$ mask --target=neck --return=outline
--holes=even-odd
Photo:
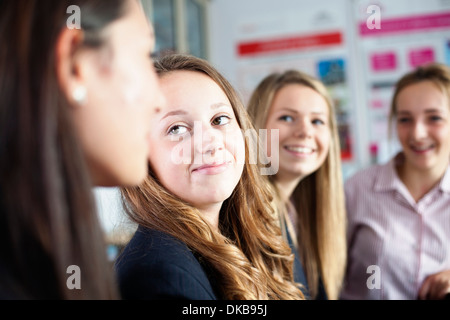
[[[448,162],[444,167],[438,167],[426,170],[419,170],[411,166],[406,162],[396,168],[400,179],[405,185],[413,197],[416,202],[419,200],[434,187],[437,185],[443,176],[448,166]]]
[[[220,210],[223,202],[219,202],[221,203],[218,203],[207,206],[200,208],[198,208],[203,218],[210,224],[212,228],[218,230],[219,228],[219,220]]]
[[[297,177],[292,177],[284,176],[280,174],[277,174],[275,178],[275,183],[279,191],[282,198],[286,201],[290,198],[295,189],[298,184],[303,178],[303,176]]]

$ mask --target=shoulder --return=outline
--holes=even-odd
[[[115,265],[122,295],[125,299],[164,299],[175,298],[198,299],[215,299],[214,293],[205,271],[187,245],[174,237],[163,232],[140,227],[118,258]]]
[[[357,172],[352,176],[346,180],[345,185],[345,190],[348,191],[359,191],[357,190],[366,191],[373,186],[377,178],[384,169],[386,165],[374,165],[367,168],[361,170]]]
[[[376,186],[379,185],[380,177],[385,176],[382,172],[386,170],[386,165],[374,165],[356,173],[346,181],[344,187],[347,216],[349,217],[359,212],[365,212],[380,200],[380,195]]]
[[[164,260],[169,259],[174,260],[178,260],[180,254],[189,256],[192,255],[186,244],[172,236],[163,232],[142,227],[138,227],[138,228],[130,241],[124,249],[117,262],[121,262],[123,260],[135,260],[144,261],[148,260],[149,263],[153,263],[157,260]]]

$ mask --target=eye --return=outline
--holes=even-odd
[[[293,122],[294,120],[292,116],[286,115],[284,115],[278,118],[278,119],[285,122]]]
[[[398,123],[400,124],[404,124],[410,122],[410,118],[406,117],[399,117],[397,120]]]
[[[180,135],[186,133],[188,131],[187,127],[179,125],[175,125],[171,127],[170,127],[168,131],[168,134],[171,135]]]
[[[230,123],[231,119],[230,117],[224,115],[220,115],[222,116],[215,117],[212,122],[213,125],[224,125]]]
[[[325,125],[325,121],[324,121],[321,119],[313,119],[312,122],[312,124],[317,125]]]
[[[430,120],[433,122],[437,122],[443,119],[441,118],[443,117],[436,115],[432,116],[430,116]]]

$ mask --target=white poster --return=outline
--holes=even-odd
[[[211,61],[232,83],[241,94],[246,104],[252,92],[263,78],[273,72],[280,72],[290,69],[298,69],[322,80],[328,88],[336,106],[344,170],[344,175],[358,164],[357,145],[354,134],[355,112],[356,104],[352,96],[354,80],[351,70],[352,53],[350,44],[352,35],[348,31],[352,29],[352,12],[348,0],[300,1],[277,1],[274,7],[274,1],[247,0],[243,1],[216,1],[211,3]],[[227,10],[233,6],[236,10],[226,19]],[[222,23],[230,25],[228,29],[223,27]]]
[[[358,75],[365,85],[364,91],[365,117],[368,131],[364,149],[373,152],[371,159],[375,163],[382,163],[388,161],[398,150],[398,144],[395,138],[395,130],[392,130],[393,135],[388,137],[388,116],[395,83],[406,73],[421,65],[433,62],[440,62],[450,64],[448,57],[450,37],[450,1],[433,0],[429,1],[416,0],[378,1],[375,9],[379,10],[380,23],[378,28],[367,28],[367,8],[374,1],[361,0],[355,8],[355,18],[358,28],[358,49],[361,55],[361,64]]]

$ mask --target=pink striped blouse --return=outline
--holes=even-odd
[[[345,187],[348,222],[348,263],[344,287],[341,295],[341,299],[387,299],[398,300],[417,299],[419,290],[426,277],[437,272],[450,269],[450,165],[447,169],[439,184],[416,203],[396,173],[395,166],[396,157],[386,164],[373,166],[356,174],[347,181]]]

